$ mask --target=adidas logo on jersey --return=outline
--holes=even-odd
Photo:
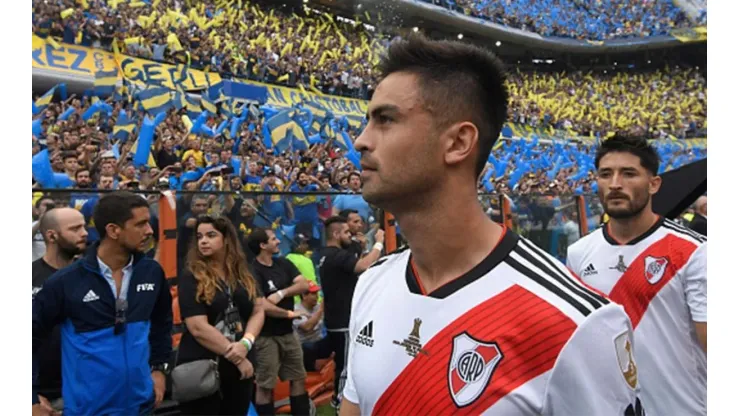
[[[94,291],[90,290],[85,296],[83,299],[83,302],[87,303],[88,302],[95,301],[99,299],[98,295],[96,295]]]
[[[591,262],[582,273],[582,276],[589,276],[593,275],[598,274],[598,272],[595,268]]]
[[[373,337],[373,321],[370,321],[360,332],[356,338],[356,342],[360,344],[365,345],[369,347],[373,347],[374,342]]]

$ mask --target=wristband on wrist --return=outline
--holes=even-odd
[[[253,334],[249,333],[245,333],[243,337],[243,338],[247,339],[252,342],[253,345],[254,343],[256,338]]]
[[[246,338],[242,338],[240,341],[246,348],[247,352],[248,352],[252,349],[253,343],[251,340],[245,337]]]
[[[284,294],[282,290],[278,290],[276,293],[279,295],[280,299],[281,300],[285,298]]]
[[[383,243],[378,242],[374,244],[373,249],[375,249],[382,252],[382,251],[384,247]]]

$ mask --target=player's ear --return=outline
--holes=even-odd
[[[651,177],[649,184],[649,194],[652,195],[656,194],[659,190],[662,184],[662,178],[658,175]]]
[[[444,149],[445,163],[452,165],[460,163],[475,154],[479,138],[479,133],[477,127],[471,122],[466,121],[464,122],[456,123],[451,126],[443,133],[442,138]]]

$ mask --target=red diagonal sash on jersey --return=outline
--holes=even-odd
[[[644,315],[651,301],[667,283],[669,283],[679,270],[685,266],[697,246],[686,240],[671,234],[667,235],[647,248],[633,261],[613,288],[609,295],[610,299],[624,307],[635,329]],[[668,263],[662,277],[652,285],[646,276],[645,265],[645,259],[649,256],[660,259],[667,259]]]
[[[472,308],[434,336],[423,348],[429,355],[420,354],[409,363],[385,391],[376,404],[372,414],[381,415],[436,414],[449,414],[460,412],[467,414],[480,414],[516,388],[552,368],[559,353],[576,328],[576,324],[558,309],[536,295],[521,287],[516,285]],[[448,367],[452,356],[453,338],[465,331],[472,337],[483,342],[497,343],[503,356],[482,395],[468,406],[458,408],[452,398],[448,385]],[[487,362],[497,353],[482,346],[477,350]],[[460,390],[461,379],[451,388]]]

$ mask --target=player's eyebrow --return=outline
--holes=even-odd
[[[393,114],[396,114],[400,112],[400,108],[398,106],[390,104],[382,104],[372,109],[366,116],[369,120],[378,117],[381,113],[385,112]]]

